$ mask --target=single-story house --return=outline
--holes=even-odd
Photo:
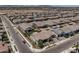
[[[20,24],[19,25],[19,26],[21,30],[21,31],[25,33],[25,32],[27,29],[28,28],[32,26],[32,24],[22,23]]]
[[[4,43],[0,42],[0,53],[8,53],[9,52],[8,49],[8,45],[6,44],[2,44]]]
[[[53,38],[56,38],[57,36],[54,32],[49,30],[41,29],[41,32],[35,32],[32,34],[31,34],[30,38],[34,40],[36,42],[39,40],[44,40],[42,41],[46,40],[50,40],[51,37],[53,41]]]

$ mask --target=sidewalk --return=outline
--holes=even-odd
[[[51,47],[49,49],[53,47],[63,43],[67,41],[72,40],[71,37],[61,41],[57,42],[53,44],[48,45],[50,46],[46,46],[42,49],[39,49],[33,48],[31,44],[23,35],[15,26],[15,31],[16,29],[19,33],[26,41],[30,46],[29,48],[30,48],[32,52],[41,52],[47,49],[49,48],[47,47]],[[79,35],[79,34],[78,33],[78,35]]]
[[[6,27],[5,23],[4,23],[2,19],[2,22],[3,24],[7,35],[11,44],[11,48],[12,47],[14,53],[19,53],[19,49],[17,52],[16,49],[14,47],[15,45],[17,49],[17,47],[13,40],[12,39],[12,38],[9,34],[9,32],[7,28]]]
[[[74,50],[76,49],[71,47],[61,52],[62,53],[69,53]]]
[[[51,49],[53,47],[54,49],[54,46],[57,46],[61,44],[70,40],[72,40],[71,37],[61,41],[57,42],[54,44],[50,44],[49,46],[45,46],[43,49],[39,49],[33,48],[32,44],[27,40],[26,39],[21,32],[12,24],[10,20],[8,20],[12,26],[14,26],[14,29],[18,31],[18,32],[26,41],[30,46],[31,47],[29,47],[32,52],[41,52],[47,49]],[[78,33],[77,35],[79,35]],[[48,48],[49,47],[51,48]]]

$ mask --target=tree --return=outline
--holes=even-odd
[[[43,42],[40,38],[38,41],[38,45],[41,49],[42,48],[44,47]]]
[[[79,54],[79,45],[78,41],[75,45],[74,43],[73,49],[75,47],[76,50]]]
[[[70,37],[69,36],[69,33],[65,33],[64,36],[66,38]]]

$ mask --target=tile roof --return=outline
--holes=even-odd
[[[55,35],[55,33],[51,31],[47,30],[49,31],[47,31],[43,29],[41,32],[36,32],[34,33],[30,36],[32,39],[39,40],[39,39],[43,40],[47,39],[53,35]]]

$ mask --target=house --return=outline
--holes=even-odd
[[[69,28],[72,30],[74,34],[79,33],[79,25],[75,24],[77,25],[73,25]]]
[[[4,43],[0,42],[0,53],[8,53],[9,52],[8,49],[8,45],[6,44],[2,44]]]
[[[69,25],[71,26],[66,26],[60,29],[63,31],[63,35],[66,36],[71,36],[75,34],[75,31],[79,31],[79,26],[77,25]]]
[[[63,31],[63,36],[65,37],[69,37],[72,32],[71,29],[67,26],[64,27],[60,29]]]
[[[34,21],[43,21],[47,19],[43,17],[38,17],[40,18],[34,18]]]
[[[46,24],[42,21],[40,22],[32,22],[32,25],[34,23],[39,27],[44,27]]]
[[[59,28],[54,29],[53,27],[52,31],[56,33],[57,37],[62,37],[63,33],[63,31]]]
[[[49,30],[41,29],[41,32],[35,32],[32,34],[31,34],[30,38],[34,40],[32,41],[38,42],[38,40],[46,41],[50,40],[54,40],[52,39],[57,37],[55,33],[54,32]]]
[[[32,26],[31,22],[30,24],[25,23],[21,23],[20,25],[19,23],[20,30],[25,33],[26,30]]]
[[[44,23],[50,26],[54,25],[55,23],[54,24],[53,20],[48,20],[43,22],[46,22]]]

